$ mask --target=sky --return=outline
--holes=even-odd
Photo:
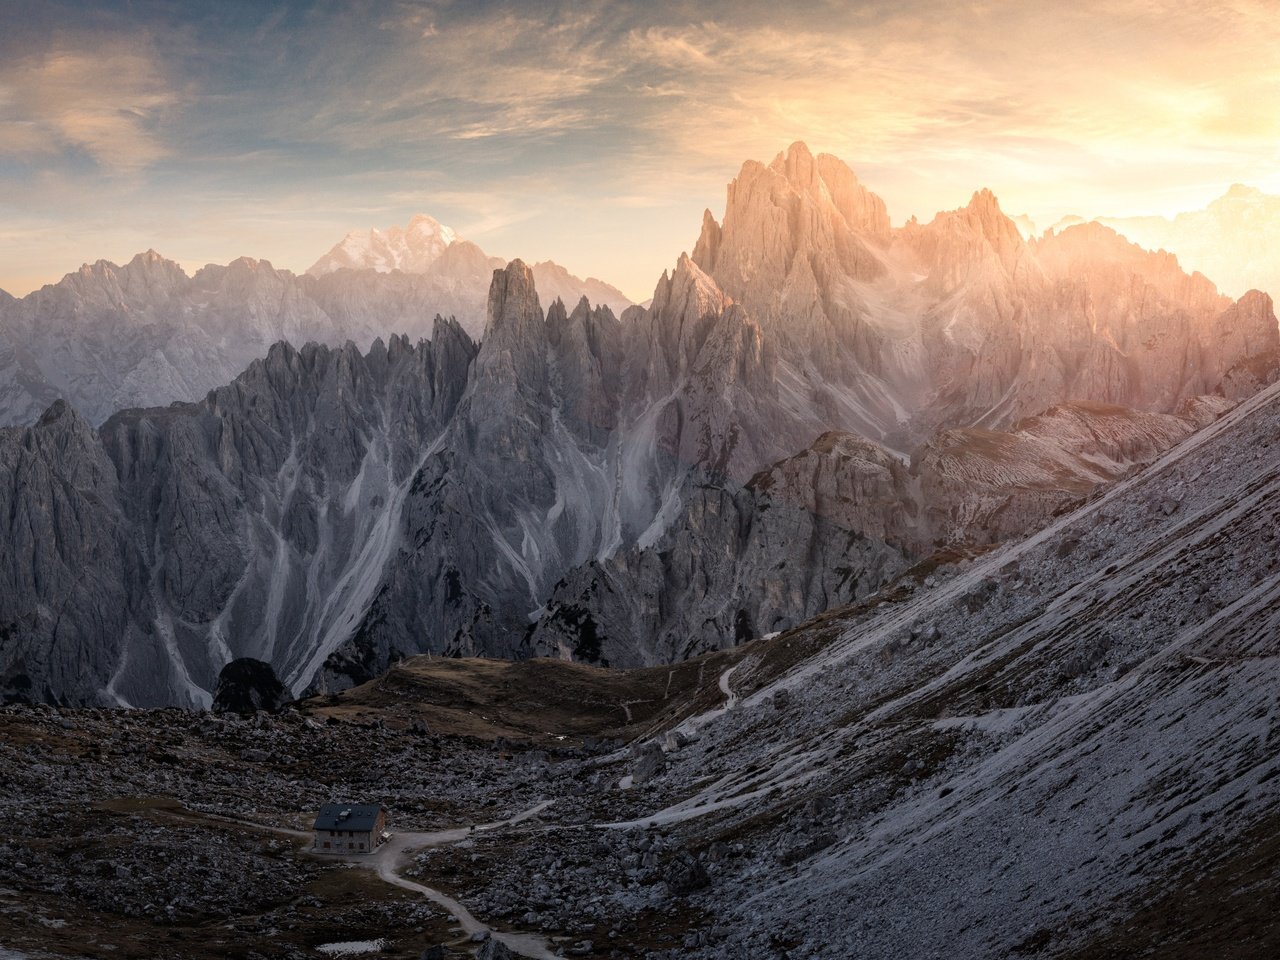
[[[192,269],[247,254],[301,272],[350,230],[403,223],[426,212],[496,256],[555,260],[579,275],[608,279],[637,301],[696,239],[703,208],[722,214],[726,185],[746,159],[768,160],[796,139],[842,158],[887,203],[894,222],[961,206],[978,187],[993,188],[1007,213],[1026,213],[1044,227],[1066,214],[1121,216],[1199,208],[1238,181],[1280,193],[1280,5],[1274,0],[1161,0],[806,2],[486,2],[391,0],[209,2],[0,0],[0,287],[18,296],[99,258],[121,262],[150,247]]]

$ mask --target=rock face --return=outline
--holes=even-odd
[[[864,597],[941,546],[1017,538],[1093,489],[1159,454],[1276,375],[1280,344],[1269,298],[1254,294],[1233,305],[1166,255],[1146,253],[1094,224],[1026,244],[988,192],[929,224],[890,229],[882,205],[838,162],[797,147],[768,167],[748,164],[732,189],[724,226],[707,217],[697,248],[658,281],[651,307],[625,310],[539,298],[535,271],[518,260],[489,274],[484,333],[478,345],[457,322],[435,319],[429,340],[275,347],[201,402],[121,411],[96,431],[66,403],[55,403],[33,427],[0,432],[0,506],[12,551],[0,558],[0,677],[6,696],[98,703],[208,705],[221,667],[245,655],[270,663],[291,694],[361,683],[410,653],[520,657],[542,653],[619,666],[667,662],[786,628],[824,609]],[[186,277],[156,257],[42,291],[117,318],[122,303],[168,317],[175,304],[235,300],[295,337],[299,315],[336,327],[356,324],[370,303],[405,316],[420,308],[421,274],[339,270],[300,280],[248,261]],[[456,257],[481,270],[484,256],[456,239],[427,268]]]
[[[1209,397],[1185,406],[1179,415],[1149,414],[1101,404],[1060,405],[1005,432],[971,428],[940,432],[919,450],[911,467],[877,444],[849,434],[825,433],[812,446],[758,474],[742,487],[704,483],[686,494],[683,511],[656,542],[627,549],[574,570],[557,584],[531,636],[538,652],[612,664],[653,663],[700,654],[785,629],[823,611],[862,599],[920,560],[949,545],[983,545],[1024,536],[1095,490],[1152,460],[1231,407],[1223,397]]]
[[[149,250],[122,267],[100,260],[22,299],[0,297],[0,425],[29,425],[56,399],[65,398],[93,424],[101,423],[117,410],[194,400],[227,383],[281,339],[299,347],[312,341],[340,348],[349,339],[364,352],[378,339],[401,333],[413,341],[430,336],[435,315],[455,317],[474,339],[483,331],[491,273],[504,264],[430,219],[419,216],[404,230],[350,236],[303,277],[245,257],[225,266],[208,265],[189,278],[178,265]],[[619,291],[596,279],[582,281],[549,260],[533,268],[539,285],[575,304],[583,295],[621,310],[631,304]]]
[[[269,663],[246,657],[232,660],[220,671],[212,703],[213,712],[252,713],[258,711],[277,712],[291,699]]]
[[[746,307],[776,344],[781,369],[808,403],[829,410],[829,425],[851,430],[905,451],[939,428],[977,425],[1001,430],[1060,401],[1091,400],[1171,413],[1180,401],[1215,390],[1224,372],[1260,349],[1234,336],[1232,304],[1203,277],[1183,274],[1172,255],[1143,251],[1099,224],[1083,224],[1028,244],[988,190],[975,193],[968,207],[892,230],[880,204],[841,162],[796,144],[767,167],[749,162],[730,187],[723,226],[707,213],[694,260],[727,296]],[[1274,323],[1263,332],[1270,349],[1276,342]]]

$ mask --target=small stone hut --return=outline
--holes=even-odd
[[[368,853],[375,849],[385,838],[387,811],[382,805],[328,803],[322,806],[314,824],[314,849],[319,852],[342,853]]]

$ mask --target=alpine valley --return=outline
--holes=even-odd
[[[496,262],[432,219],[347,236],[301,277],[249,259],[188,275],[152,252],[119,267],[100,262],[0,309],[0,525],[0,801],[41,815],[0,835],[0,957],[280,957],[379,954],[402,960],[587,956],[676,960],[944,957],[1271,957],[1280,951],[1277,714],[1280,326],[1265,292],[1224,297],[1210,280],[1094,221],[1026,238],[985,189],[962,208],[893,227],[884,203],[841,161],[797,143],[768,164],[748,162],[645,306],[549,263]],[[394,817],[375,852],[328,855],[309,831],[317,803],[338,796],[387,805]]]

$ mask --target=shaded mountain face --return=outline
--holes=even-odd
[[[619,665],[666,662],[784,628],[834,604],[864,596],[941,545],[1023,534],[1085,492],[1153,456],[1226,408],[1226,399],[1196,401],[1179,417],[1083,404],[1057,408],[1007,434],[975,428],[942,434],[910,464],[870,440],[831,432],[794,456],[785,445],[812,423],[793,414],[761,329],[686,258],[659,285],[653,308],[620,320],[583,300],[570,312],[557,300],[544,315],[529,268],[517,261],[492,276],[488,324],[479,346],[453,321],[437,320],[431,341],[375,341],[370,350],[279,344],[238,378],[199,403],[121,412],[96,432],[61,400],[33,427],[0,432],[6,543],[0,610],[0,679],[8,696],[87,702],[207,704],[223,664],[245,655],[271,664],[290,692],[349,686],[416,652],[517,657],[545,653]]]
[[[427,217],[417,217],[405,230],[350,235],[304,277],[245,257],[226,266],[209,265],[190,277],[176,264],[149,250],[122,267],[101,260],[19,300],[0,296],[0,425],[31,425],[56,398],[66,399],[94,425],[118,410],[194,400],[227,383],[281,339],[300,347],[310,341],[338,347],[350,340],[363,352],[377,339],[400,333],[414,340],[430,336],[435,316],[455,317],[474,339],[483,332],[490,277],[502,263]],[[538,287],[573,304],[584,296],[620,311],[631,304],[618,290],[598,280],[580,280],[549,260],[533,268]]]
[[[880,203],[840,163],[797,147],[768,167],[749,163],[733,188],[723,227],[708,217],[698,247],[659,280],[651,306],[624,311],[539,299],[535,271],[518,261],[491,272],[479,344],[456,321],[435,320],[429,340],[276,347],[201,402],[122,411],[96,431],[68,405],[57,402],[33,427],[0,432],[0,512],[15,550],[0,560],[0,682],[6,695],[85,702],[206,705],[222,665],[244,655],[270,663],[292,694],[361,682],[407,654],[555,655],[621,666],[667,662],[783,629],[832,606],[865,596],[938,549],[1015,538],[1176,443],[1276,377],[1280,340],[1269,297],[1255,293],[1233,304],[1166,255],[1146,253],[1095,224],[1027,245],[987,192],[963,209],[892,231]],[[99,267],[46,292],[91,313],[110,289],[102,315],[122,324],[120,304],[169,316],[155,304],[238,302],[259,319],[294,301],[318,323],[351,324],[384,311],[418,310],[423,275],[342,270],[300,279],[248,261],[187,277],[157,257],[122,268]],[[455,240],[431,264],[466,257],[476,272],[487,266],[474,247]]]

